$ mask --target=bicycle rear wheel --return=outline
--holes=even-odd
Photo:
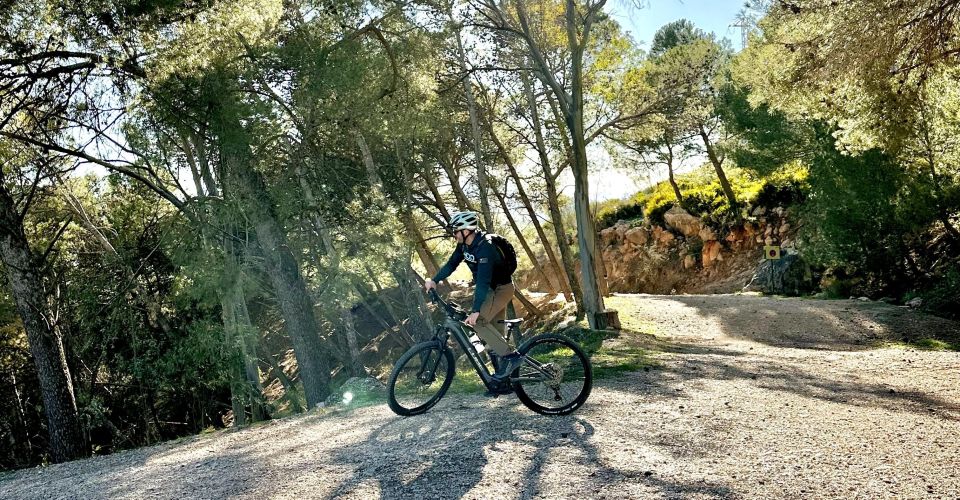
[[[450,350],[443,348],[437,341],[427,341],[414,346],[397,361],[388,381],[388,404],[395,413],[402,416],[410,416],[424,413],[436,404],[443,396],[451,384],[454,374],[454,360]]]
[[[522,403],[535,412],[546,415],[566,415],[576,410],[587,400],[592,388],[592,369],[589,359],[577,343],[557,334],[544,334],[532,338],[523,344],[518,350],[525,358],[525,362],[512,376],[515,392]]]

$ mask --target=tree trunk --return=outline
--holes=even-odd
[[[574,205],[577,222],[578,242],[580,253],[584,307],[590,327],[594,329],[606,329],[603,298],[600,293],[595,264],[596,236],[595,223],[590,210],[589,198],[588,169],[583,111],[583,61],[584,45],[589,35],[589,24],[583,27],[583,41],[577,41],[577,14],[573,0],[567,0],[565,11],[569,45],[571,52],[571,93],[568,98],[565,116],[571,140],[572,155],[571,162],[575,184]]]
[[[702,124],[698,124],[698,132],[703,142],[708,155],[709,160],[714,167],[723,191],[733,209],[738,206],[738,202],[722,167],[722,162],[719,158],[705,129]]]
[[[358,377],[362,377],[366,375],[366,370],[361,360],[361,354],[358,344],[357,331],[356,331],[351,310],[347,307],[340,307],[340,315],[342,324],[345,331],[351,364],[348,368],[348,372],[353,376]]]
[[[431,276],[435,276],[439,271],[439,265],[435,257],[428,247],[424,238],[418,227],[412,218],[412,214],[407,211],[402,211],[400,217],[408,234],[412,241],[414,248],[421,262],[426,270]]]
[[[403,327],[400,320],[395,317],[392,309],[387,304],[385,296],[381,298],[387,313],[390,317],[389,321],[371,304],[365,298],[364,292],[359,282],[355,282],[354,286],[360,298],[360,305],[374,318],[384,331],[392,331],[391,320],[396,325],[400,335],[405,339],[409,346],[416,344],[413,338]]]
[[[421,308],[423,301],[421,286],[415,278],[416,274],[410,266],[401,264],[399,268],[395,268],[392,272],[399,287],[405,311],[411,327],[411,337],[418,342],[428,339],[433,331],[426,319],[427,317],[425,309]]]
[[[573,265],[569,255],[564,255],[566,242],[558,237],[557,244],[561,249],[561,256],[564,260],[563,268],[554,253],[528,198],[525,193],[521,191],[521,199],[524,203],[542,241],[551,265],[555,269],[558,280],[562,286],[565,298],[568,302],[575,299],[579,304],[582,300],[580,293],[574,293],[574,271],[567,264]],[[525,74],[521,72],[521,77],[530,110],[537,150],[545,180],[549,188],[548,193],[549,203],[556,205],[556,190],[550,160],[543,136],[538,108],[531,84]],[[550,207],[551,217],[555,226],[563,232],[563,222],[554,214],[559,214],[559,207]],[[520,187],[521,185],[515,170],[511,169],[511,173]]]
[[[304,409],[299,399],[294,382],[287,376],[282,367],[269,353],[265,353],[263,357],[271,367],[273,373],[278,379],[284,388],[285,396],[291,405],[291,410],[295,413],[302,413]]]
[[[319,208],[314,197],[312,189],[299,165],[294,168],[306,200],[313,212],[312,222],[315,230],[320,236],[330,261],[327,270],[328,280],[340,280],[340,268],[342,257],[326,222],[318,212]],[[346,370],[353,376],[363,376],[366,372],[360,359],[360,354],[357,344],[357,335],[349,308],[342,299],[348,295],[344,290],[333,299],[336,304],[342,327],[348,347],[349,360],[345,365]],[[369,179],[379,181],[379,175],[374,166],[370,152],[362,135],[357,132],[357,141],[360,147],[368,173]]]
[[[555,178],[551,175],[545,175],[545,187],[547,194],[548,207],[553,224],[554,231],[567,279],[577,306],[577,317],[582,318],[584,314],[584,303],[582,287],[577,275],[573,256],[570,250],[570,246],[567,241],[567,237],[558,201],[558,195]]]
[[[288,244],[286,236],[275,215],[273,204],[262,176],[253,168],[249,142],[238,115],[228,108],[234,103],[230,103],[220,109],[215,131],[220,143],[220,157],[225,178],[224,189],[241,202],[257,236],[263,263],[269,277],[297,358],[308,406],[312,408],[323,402],[329,394],[330,361],[319,335],[318,323],[298,264]]]
[[[32,455],[33,444],[30,435],[30,430],[27,424],[25,412],[22,399],[18,385],[15,372],[11,369],[9,373],[16,402],[18,419],[22,430],[24,441],[26,444]]]
[[[684,200],[678,184],[675,179],[674,164],[675,159],[672,145],[668,144],[667,146],[668,150],[668,155],[666,163],[668,170],[668,179],[678,202],[682,202]]]
[[[577,304],[577,317],[581,319],[584,315],[582,285],[576,273],[575,264],[566,239],[566,231],[558,203],[559,192],[556,185],[557,180],[566,166],[562,165],[552,172],[548,163],[542,162],[548,206],[554,225],[563,264],[565,270]],[[554,118],[557,132],[561,139],[568,166],[573,158],[571,143],[566,130],[568,126],[556,100],[548,92],[547,100]]]
[[[551,295],[555,295],[558,291],[554,283],[551,279],[544,266],[541,266],[525,238],[507,206],[505,197],[497,188],[495,184],[491,183],[490,187],[494,195],[499,201],[505,215],[510,226],[513,230],[518,241],[530,260],[533,266],[540,274],[549,290]]]
[[[476,210],[465,194],[460,183],[458,174],[454,168],[445,161],[441,160],[439,163],[447,175],[450,183],[451,191],[453,192],[458,205],[459,210]]]
[[[43,265],[30,249],[24,232],[22,220],[16,210],[14,202],[7,190],[0,172],[0,253],[15,304],[25,330],[39,380],[44,409],[47,419],[52,461],[62,462],[82,457],[88,453],[81,429],[73,386],[60,331],[55,319],[49,308],[43,286]]]
[[[235,417],[234,424],[240,426],[246,425],[245,407],[249,402],[253,421],[260,421],[269,418],[269,413],[264,403],[263,388],[260,378],[256,354],[258,341],[257,332],[250,319],[242,286],[242,267],[245,259],[246,251],[237,253],[234,241],[223,235],[218,242],[225,259],[224,278],[233,282],[227,290],[218,290],[222,312],[222,320],[228,349],[233,349],[239,358],[238,374],[231,386],[231,399]],[[206,153],[205,139],[195,134],[182,134],[184,151],[194,173],[193,179],[197,193],[208,193],[213,196],[219,196],[219,188],[214,180]],[[205,225],[200,227],[200,231],[205,241],[212,246],[217,244]],[[99,239],[109,243],[101,234]],[[92,232],[100,233],[95,227]],[[241,379],[246,384],[238,384]]]
[[[449,212],[446,207],[442,196],[437,186],[431,169],[425,169],[423,172],[423,178],[435,200],[439,211],[445,221],[449,221],[451,217]]]
[[[246,425],[246,393],[244,385],[241,380],[245,378],[240,352],[235,311],[232,301],[232,293],[221,294],[222,322],[224,326],[224,334],[229,353],[238,355],[231,365],[230,385],[231,395],[231,404],[234,417],[233,422],[233,427],[241,427]]]
[[[570,126],[578,127],[572,135],[574,139],[574,179],[575,183],[574,204],[577,222],[577,237],[580,254],[583,301],[584,310],[591,329],[604,329],[606,326],[601,318],[604,306],[602,297],[600,293],[595,261],[596,239],[596,231],[589,205],[585,141],[583,141],[582,128],[575,123]],[[581,121],[574,118],[571,122],[583,121],[581,115]]]
[[[518,300],[527,310],[532,316],[540,317],[544,314],[539,309],[522,294],[520,290],[517,290],[515,296]]]
[[[488,183],[486,169],[482,156],[481,143],[481,134],[477,108],[469,74],[467,74],[466,57],[459,28],[458,26],[455,31],[460,67],[465,76],[463,80],[464,94],[466,99],[472,135],[475,160],[476,161],[478,190],[481,204],[481,211],[484,218],[485,229],[493,233],[495,230],[487,193]],[[452,24],[454,22],[452,13],[448,13]]]
[[[554,269],[555,273],[544,273],[548,276],[547,284],[553,294],[558,290],[562,291],[567,301],[572,300],[572,292],[557,262],[557,258],[541,224],[538,216],[523,186],[522,181],[515,167],[504,146],[495,133],[492,122],[487,121],[491,137],[517,187],[518,194],[541,241],[550,266]],[[538,263],[534,258],[531,262]]]
[[[252,421],[256,422],[269,418],[264,404],[263,387],[261,382],[255,347],[258,342],[256,336],[257,332],[251,321],[244,291],[241,272],[237,276],[230,295],[230,300],[233,311],[234,327],[239,342],[238,347],[242,363],[244,379],[246,386],[247,401],[251,408]]]
[[[356,138],[359,149],[360,148],[363,161],[367,173],[368,181],[372,187],[382,190],[382,181],[373,159],[372,153],[361,132],[356,132]]]
[[[610,296],[607,281],[607,272],[602,252],[600,240],[599,238],[595,238],[595,271],[597,275],[597,279],[601,296],[606,297]],[[593,219],[596,220],[594,213]]]

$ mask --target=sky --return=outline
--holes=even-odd
[[[696,27],[717,35],[718,39],[726,38],[730,39],[735,50],[740,50],[740,29],[729,26],[734,22],[739,11],[743,8],[744,0],[646,0],[642,9],[635,8],[631,0],[611,0],[607,12],[631,33],[635,41],[648,48],[655,32],[664,24],[684,18],[693,22]]]
[[[642,9],[635,8],[633,0],[611,0],[606,11],[623,26],[640,46],[647,50],[656,31],[665,24],[684,18],[693,22],[696,27],[715,34],[718,39],[726,38],[731,39],[733,50],[740,50],[740,30],[731,26],[743,6],[743,0],[646,0]],[[641,183],[637,181],[636,176],[611,167],[609,158],[598,152],[592,159],[590,178],[591,199],[599,200],[628,197],[645,187],[645,182]],[[660,176],[655,175],[650,179],[655,182],[665,179],[664,173]],[[572,194],[572,177],[569,181],[569,194]]]

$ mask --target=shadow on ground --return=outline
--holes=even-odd
[[[310,415],[266,423],[262,426],[35,470],[19,471],[0,480],[0,498],[99,497],[165,498],[202,497],[398,498],[525,497],[710,497],[765,496],[732,478],[697,475],[714,461],[733,460],[724,440],[730,427],[751,415],[732,408],[724,418],[701,419],[688,413],[690,393],[697,393],[700,407],[725,404],[713,397],[720,382],[729,395],[759,388],[770,401],[798,397],[807,404],[831,403],[841,410],[880,409],[885,420],[909,413],[956,428],[960,413],[957,402],[931,392],[899,390],[883,383],[883,377],[858,378],[857,361],[867,357],[877,338],[921,334],[934,327],[953,335],[958,324],[891,307],[862,306],[849,301],[817,302],[808,311],[806,301],[783,303],[778,299],[732,300],[728,297],[648,297],[655,306],[647,321],[668,325],[671,317],[696,325],[709,323],[717,332],[690,332],[656,343],[667,359],[655,368],[600,382],[589,402],[573,416],[548,418],[531,413],[511,397],[491,400],[473,396],[451,396],[427,414],[408,418],[395,417],[382,405],[329,416]],[[943,366],[943,384],[956,387],[958,375],[945,357],[931,367]],[[629,331],[614,341],[629,342]],[[675,467],[671,474],[657,467]],[[903,364],[888,369],[912,369]]]
[[[960,346],[960,322],[950,320],[879,302],[865,302],[857,300],[819,300],[795,298],[717,295],[644,296],[642,301],[630,300],[628,295],[619,295],[610,301],[621,309],[621,316],[636,316],[655,330],[648,332],[627,320],[625,327],[641,333],[653,333],[659,337],[683,343],[683,334],[671,329],[671,325],[680,320],[684,325],[695,324],[703,325],[703,331],[693,332],[698,342],[711,337],[711,328],[720,336],[752,341],[772,346],[830,350],[863,350],[875,348],[881,341],[914,342],[926,339],[934,339]],[[638,311],[632,308],[639,303],[645,305],[644,310]]]

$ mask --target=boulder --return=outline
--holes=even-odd
[[[704,268],[708,268],[713,265],[714,262],[718,260],[722,260],[720,253],[722,247],[720,242],[715,240],[711,240],[704,243],[701,254],[702,263]]]
[[[784,255],[778,260],[764,260],[758,267],[752,278],[743,291],[757,291],[769,294],[795,296],[809,293],[815,289],[810,267],[798,254],[790,252]]]
[[[664,214],[664,220],[668,226],[677,230],[686,237],[697,235],[701,229],[701,222],[699,218],[692,215],[679,206],[674,206]]]
[[[630,225],[626,222],[620,219],[613,227],[617,235],[617,239],[623,240],[626,234],[630,229]]]
[[[918,308],[922,306],[923,304],[923,299],[919,297],[915,297],[906,302],[905,305],[911,308]]]
[[[689,269],[693,268],[696,264],[697,261],[695,256],[693,255],[688,255],[690,254],[686,255],[684,259],[683,264],[684,269]]]
[[[664,246],[668,246],[674,241],[675,237],[670,231],[664,229],[659,226],[654,226],[651,235],[655,242],[659,245]]]
[[[704,241],[716,240],[717,236],[713,229],[706,226],[703,226],[698,233],[699,238]]]
[[[600,235],[603,246],[608,246],[613,244],[617,238],[617,231],[613,228],[607,228],[600,231]]]
[[[625,232],[625,239],[630,242],[638,246],[644,245],[648,242],[650,235],[646,229],[640,228],[634,228]]]

